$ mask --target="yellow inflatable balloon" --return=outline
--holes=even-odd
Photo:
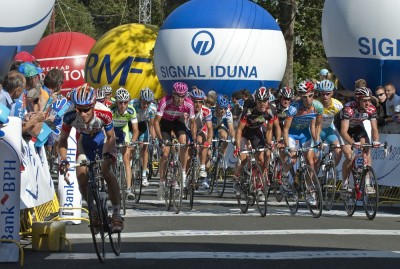
[[[118,88],[123,87],[129,91],[132,98],[138,98],[141,89],[148,87],[153,90],[157,99],[165,95],[157,77],[153,64],[153,53],[158,31],[156,26],[133,23],[119,26],[105,33],[95,44],[92,48],[86,60],[85,69],[85,80],[93,87],[98,88],[106,84],[110,85],[115,93]]]

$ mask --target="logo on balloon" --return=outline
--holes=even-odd
[[[215,44],[215,40],[213,36],[210,32],[204,30],[197,33],[196,33],[192,39],[191,45],[194,52],[199,55],[204,55],[202,56],[209,54],[213,49]]]

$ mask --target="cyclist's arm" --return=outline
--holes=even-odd
[[[149,127],[151,138],[154,138],[152,139],[156,138],[156,134],[154,126],[154,118],[152,118],[148,121]]]
[[[315,136],[316,140],[313,141],[316,141],[320,140],[320,135],[322,128],[322,115],[318,115],[316,118],[315,127]]]
[[[131,122],[132,130],[132,137],[131,141],[134,142],[138,139],[139,135],[138,123],[137,121],[135,122]]]
[[[312,120],[310,124],[310,128],[311,136],[314,142],[318,140],[316,135],[317,131],[316,122],[316,118],[312,119]]]
[[[207,121],[206,123],[207,129],[207,141],[210,145],[212,143],[213,135],[213,128],[212,123],[211,121]]]
[[[244,121],[240,121],[238,126],[237,127],[235,138],[235,142],[237,150],[238,149],[240,149],[241,140],[242,136],[242,132],[246,124]]]
[[[274,123],[276,120],[272,121],[267,122],[266,137],[266,141],[267,145],[271,145],[273,132],[273,127]]]
[[[350,145],[354,143],[354,141],[350,136],[348,133],[349,125],[349,120],[344,119],[342,120],[341,121],[341,127],[340,134],[343,139]]]
[[[103,153],[107,153],[107,152],[112,154],[114,152],[115,148],[115,135],[114,128],[112,128],[107,131],[105,131],[106,137],[105,148],[105,152]]]
[[[194,116],[193,118],[189,118],[189,121],[191,133],[193,138],[196,138],[197,136],[197,125],[196,127]]]
[[[160,128],[160,121],[162,117],[163,116],[156,115],[154,121],[154,126],[155,132],[159,140],[160,139],[161,141],[162,137],[162,136]]]
[[[61,160],[66,160],[67,158],[68,142],[69,132],[65,131],[66,130],[61,129],[60,137],[59,138],[58,145],[59,155]]]
[[[285,123],[283,127],[282,134],[285,145],[287,148],[289,145],[289,129],[293,118],[291,117],[287,117],[285,121]]]
[[[372,140],[378,142],[379,140],[379,133],[377,124],[377,120],[372,120],[370,121],[371,125],[371,132]]]
[[[281,139],[282,135],[282,131],[280,125],[279,119],[278,119],[276,120],[275,120],[273,124],[273,128],[275,132],[274,133],[276,141],[279,141]]]
[[[231,138],[235,138],[235,132],[233,123],[228,123],[229,132],[231,137]]]

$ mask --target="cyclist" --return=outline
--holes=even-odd
[[[296,141],[299,141],[300,145],[306,147],[311,146],[313,141],[315,145],[321,144],[320,137],[321,126],[323,110],[323,105],[318,101],[313,99],[314,93],[314,84],[310,81],[302,81],[298,87],[298,91],[301,95],[301,99],[293,101],[288,109],[287,116],[283,129],[283,137],[285,145],[285,152],[291,158],[284,164],[282,176],[283,187],[288,188],[288,172],[297,160],[291,151],[292,148],[296,148]],[[306,155],[306,159],[309,165],[314,168],[314,151],[310,150]]]
[[[363,87],[356,89],[354,93],[355,97],[355,100],[345,104],[342,110],[335,117],[335,123],[336,127],[340,132],[345,144],[342,148],[345,159],[342,168],[342,174],[343,178],[342,189],[345,190],[352,191],[348,189],[349,183],[348,177],[350,173],[352,160],[354,158],[352,150],[352,146],[359,149],[361,145],[370,141],[368,134],[364,126],[364,121],[369,120],[371,124],[371,133],[374,147],[380,147],[379,134],[377,126],[377,119],[376,108],[371,103],[372,92],[369,88]],[[375,190],[371,186],[367,186],[367,191],[372,192]],[[370,152],[368,150],[368,162],[371,166]]]
[[[113,116],[114,128],[116,139],[117,144],[127,144],[136,141],[139,135],[138,125],[138,121],[135,110],[132,106],[128,105],[130,100],[130,96],[129,92],[125,89],[121,87],[117,90],[115,95],[116,103],[110,107]],[[127,198],[131,199],[133,195],[131,191],[132,181],[132,171],[130,168],[130,161],[131,157],[132,149],[131,147],[124,147],[122,151],[123,161],[125,166],[127,190]],[[132,137],[130,137],[130,128],[132,131]]]
[[[338,114],[343,107],[342,103],[338,99],[332,98],[334,87],[334,83],[329,80],[322,80],[317,86],[320,93],[320,97],[318,100],[322,103],[323,107],[322,123],[322,129],[320,135],[321,140],[323,140],[328,144],[343,145],[343,141],[340,136],[339,132],[336,128],[334,124],[334,118],[336,114]],[[335,148],[335,162],[337,165],[340,161],[342,156],[340,148]]]
[[[108,107],[109,107],[115,103],[115,101],[116,101],[114,97],[112,97],[112,90],[111,86],[108,85],[104,85],[100,88],[103,89],[105,93],[105,97],[104,104]]]
[[[237,157],[240,155],[240,161],[236,163],[234,175],[234,188],[236,195],[240,195],[240,184],[238,181],[240,174],[244,167],[245,164],[246,154],[240,154],[241,149],[246,149],[249,140],[253,149],[266,146],[266,144],[271,145],[272,139],[273,122],[277,119],[275,107],[269,105],[270,92],[265,87],[261,87],[254,93],[255,100],[254,104],[246,109],[246,113],[242,115],[237,129],[235,138],[236,148],[234,152],[234,156]],[[264,155],[257,151],[256,156],[257,160],[262,170],[264,167]],[[259,189],[257,195],[265,199],[261,189]],[[263,133],[262,128],[263,124],[267,124],[266,133]]]
[[[232,138],[233,144],[235,139],[235,131],[233,123],[233,116],[229,108],[229,101],[223,95],[218,95],[215,108],[210,110],[212,110],[212,126],[214,134],[214,137],[219,138],[224,140],[228,138],[228,134]],[[222,147],[223,156],[225,155],[227,144],[225,143]]]
[[[150,88],[146,87],[140,91],[140,99],[134,99],[130,102],[131,106],[135,109],[137,116],[138,121],[139,137],[139,141],[146,142],[153,141],[153,145],[155,140],[156,136],[154,128],[154,120],[157,109],[156,105],[153,103],[154,99],[154,93]],[[143,159],[142,182],[142,186],[149,186],[148,177],[149,170],[148,169],[148,160],[149,158],[148,145],[143,145],[141,149],[141,155]]]
[[[105,89],[103,87],[96,89],[96,101],[101,103],[107,106],[109,106],[105,104],[106,99],[105,98]]]
[[[87,84],[83,85],[73,90],[71,96],[72,104],[64,115],[62,128],[59,143],[60,165],[59,167],[60,173],[64,174],[69,167],[69,163],[67,158],[68,144],[68,138],[72,127],[75,127],[79,137],[77,144],[77,150],[78,154],[76,162],[80,162],[87,159],[92,161],[95,160],[97,151],[105,157],[105,161],[102,165],[102,174],[107,184],[109,192],[109,197],[113,208],[113,212],[111,222],[113,231],[117,232],[122,230],[124,226],[123,220],[120,214],[120,190],[114,174],[109,170],[115,160],[115,139],[112,114],[110,110],[101,103],[96,103],[96,90]],[[87,167],[77,167],[76,170],[80,192],[83,198],[87,201],[88,185]],[[94,219],[98,218],[98,211],[89,212]]]
[[[211,109],[204,105],[206,97],[203,91],[194,86],[194,89],[190,92],[190,96],[194,104],[195,118],[195,122],[197,131],[197,135],[196,140],[200,144],[204,146],[199,150],[200,162],[200,170],[199,177],[203,179],[202,185],[206,190],[209,186],[207,179],[207,175],[205,167],[208,149],[211,144],[213,136],[212,115]]]
[[[163,97],[159,102],[156,115],[154,122],[155,131],[162,145],[164,141],[171,141],[173,131],[176,137],[177,137],[180,144],[186,144],[186,121],[189,120],[189,124],[192,137],[196,137],[197,131],[194,118],[195,118],[194,108],[192,100],[186,96],[188,92],[188,86],[182,82],[177,82],[173,84],[172,91],[172,95]],[[169,153],[170,147],[163,147],[163,153],[160,159],[161,164],[160,167],[160,184],[158,190],[158,195],[159,199],[163,199],[165,188],[165,179],[166,163]],[[183,185],[186,186],[186,167],[188,152],[187,147],[185,147],[180,149],[180,159],[182,166]]]

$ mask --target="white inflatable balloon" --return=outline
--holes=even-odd
[[[2,0],[0,3],[0,77],[3,77],[7,72],[15,54],[19,51],[25,51],[32,52],[32,51],[41,38],[48,24],[52,13],[55,0]]]
[[[269,87],[278,87],[285,71],[287,55],[285,41],[282,33],[274,18],[265,10],[256,4],[248,0],[191,0],[180,6],[170,14],[160,29],[156,42],[154,55],[154,62],[158,78],[165,91],[171,93],[173,82],[184,81],[190,86],[196,86],[204,91],[215,90],[219,93],[231,95],[232,91],[246,88],[253,91],[262,85]]]
[[[398,90],[400,89],[400,42],[398,26],[400,23],[400,1],[390,0],[326,0],[324,6],[322,20],[322,34],[325,51],[330,65],[342,84],[349,90],[354,90],[354,81],[361,78],[366,80],[369,87],[373,90],[376,86],[391,82],[396,85]]]

